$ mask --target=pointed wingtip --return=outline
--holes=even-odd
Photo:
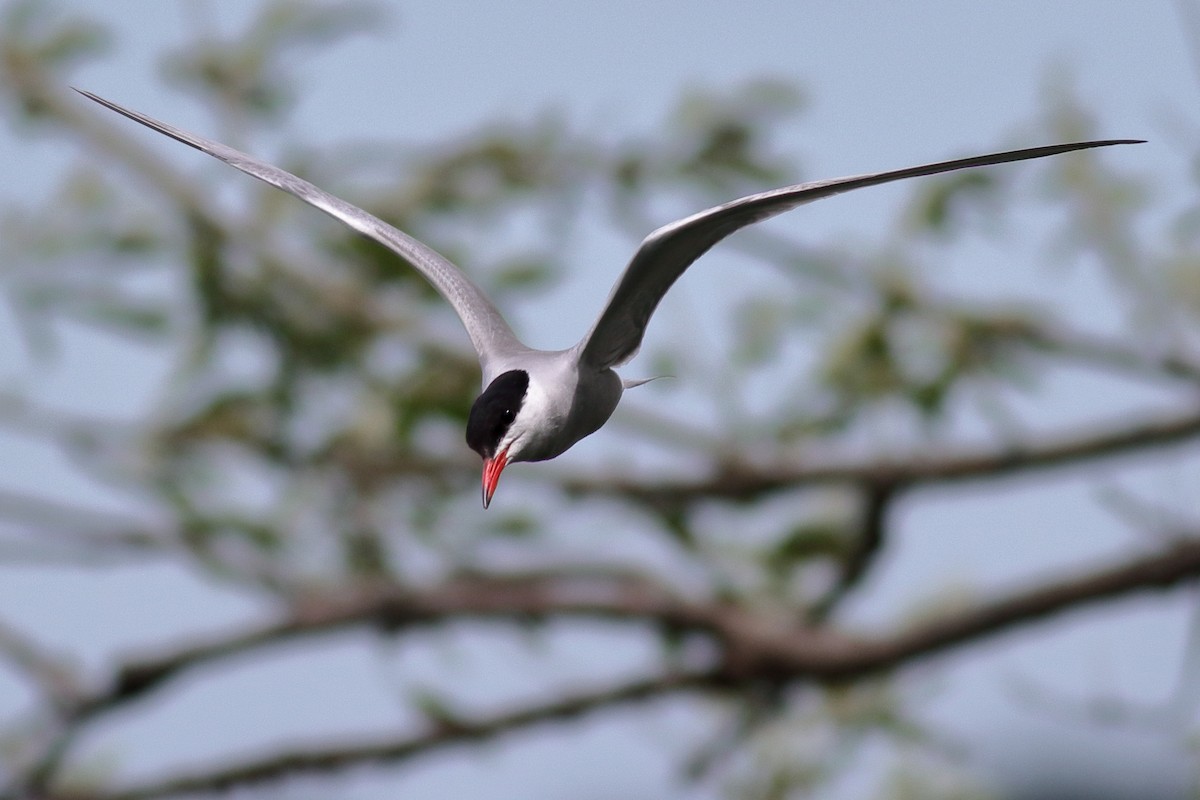
[[[74,86],[70,86],[71,89],[86,98],[103,106],[132,119],[137,119],[130,111],[90,91]]]

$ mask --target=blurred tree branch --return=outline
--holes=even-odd
[[[109,793],[52,793],[46,800],[143,800],[197,792],[227,791],[305,773],[324,773],[376,763],[397,763],[438,749],[487,740],[509,732],[551,722],[568,720],[597,711],[655,699],[675,693],[721,685],[719,676],[699,672],[690,674],[674,674],[593,691],[572,693],[543,704],[530,703],[513,712],[497,714],[479,720],[470,720],[447,716],[434,720],[430,732],[408,736],[284,752],[225,766],[211,772],[197,772]]]
[[[579,586],[576,578],[510,581],[493,579],[460,580],[428,590],[379,590],[358,598],[311,598],[285,621],[190,646],[182,650],[122,664],[110,686],[94,696],[79,698],[67,712],[69,723],[76,726],[158,688],[185,672],[259,648],[355,626],[370,626],[389,636],[416,626],[429,626],[456,619],[540,620],[566,615],[656,623],[672,630],[713,636],[720,644],[716,661],[600,690],[581,693],[476,720],[452,715],[436,720],[431,732],[384,740],[285,752],[115,792],[50,792],[63,800],[141,800],[191,792],[224,790],[310,771],[330,771],[369,763],[402,761],[440,747],[481,740],[511,731],[673,693],[711,688],[724,692],[765,682],[775,684],[809,679],[837,683],[896,670],[909,662],[1055,615],[1135,592],[1167,589],[1200,576],[1200,540],[1188,540],[1140,558],[1047,581],[1024,590],[940,614],[894,634],[870,637],[813,627],[771,623],[765,611],[723,603],[688,602],[650,584],[627,580]]]
[[[1093,425],[1083,432],[1065,435],[1059,440],[1024,446],[1014,443],[1001,447],[976,448],[972,451],[938,453],[932,456],[917,455],[883,462],[807,465],[780,463],[720,465],[725,469],[713,477],[690,481],[656,481],[645,479],[568,479],[564,485],[569,491],[581,494],[609,494],[635,500],[654,508],[675,508],[704,497],[746,502],[766,494],[819,484],[851,484],[899,492],[941,484],[983,480],[1073,466],[1099,459],[1129,456],[1148,448],[1179,446],[1200,435],[1200,415],[1190,413],[1153,420],[1142,420],[1128,426],[1116,423]]]

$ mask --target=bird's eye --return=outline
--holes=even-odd
[[[515,419],[515,413],[510,409],[505,409],[502,413],[502,417],[505,423],[510,423]]]

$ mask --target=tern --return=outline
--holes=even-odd
[[[243,172],[291,194],[395,252],[428,280],[459,316],[480,359],[483,389],[470,410],[466,432],[467,445],[483,458],[482,495],[484,509],[489,506],[503,470],[510,463],[553,459],[599,428],[610,418],[625,390],[646,381],[623,381],[614,370],[638,353],[649,320],[666,292],[690,265],[721,240],[740,229],[809,202],[848,191],[904,179],[1056,155],[1072,151],[1144,141],[1127,139],[1075,142],[987,154],[899,169],[804,183],[753,194],[704,210],[656,229],[645,238],[616,283],[599,317],[578,344],[565,350],[545,351],[524,346],[488,297],[453,263],[426,245],[372,215],[283,170],[230,147],[177,128],[78,88],[82,95],[130,119],[218,159]]]

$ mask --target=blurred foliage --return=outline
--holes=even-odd
[[[561,487],[562,472],[535,466],[506,474],[505,511],[478,514],[478,460],[463,444],[461,431],[479,383],[476,361],[451,311],[417,275],[387,250],[215,161],[187,174],[171,146],[65,92],[71,70],[108,52],[114,37],[99,21],[62,14],[40,0],[21,0],[0,9],[0,86],[8,123],[21,135],[42,137],[51,125],[78,142],[80,156],[42,202],[10,200],[0,218],[5,296],[35,361],[53,352],[64,331],[128,339],[157,353],[164,377],[148,412],[129,420],[45,419],[37,431],[72,455],[89,477],[170,521],[163,548],[216,577],[283,599],[309,584],[351,588],[361,581],[418,584],[503,563],[552,564],[574,532],[566,507],[610,515],[711,582],[706,592],[798,611],[825,596],[825,574],[850,559],[863,526],[857,493],[832,501],[800,487],[781,500],[653,506],[626,498],[615,513]],[[999,213],[1019,200],[1052,210],[1054,221],[1038,230],[1044,252],[1096,261],[1149,353],[1164,341],[1161,328],[1200,312],[1200,209],[1181,211],[1169,253],[1132,222],[1148,199],[1141,186],[1089,152],[1046,162],[1039,196],[1004,172],[973,172],[920,182],[902,220],[904,240],[841,248],[750,229],[705,259],[742,257],[754,265],[729,282],[729,303],[703,309],[695,326],[731,334],[717,394],[728,398],[744,386],[755,396],[715,402],[712,440],[663,422],[638,427],[635,435],[669,459],[697,459],[715,473],[762,453],[801,458],[812,448],[855,447],[865,436],[880,453],[945,437],[961,414],[981,413],[971,399],[981,386],[992,396],[1023,391],[1052,355],[1072,359],[1030,332],[1059,325],[1069,311],[1000,302],[983,309],[930,290],[921,279],[976,234],[965,221]],[[804,109],[804,93],[787,82],[764,81],[688,94],[657,128],[614,143],[555,112],[485,126],[448,142],[313,148],[289,141],[281,164],[448,254],[505,307],[546,299],[565,273],[585,269],[576,233],[600,219],[631,244],[667,219],[662,208],[694,209],[801,178],[776,135]],[[285,122],[297,96],[296,68],[346,37],[377,31],[385,16],[377,5],[274,1],[261,3],[242,29],[230,35],[198,17],[193,38],[162,56],[163,79],[202,99],[215,127],[239,139]],[[927,753],[890,680],[771,697],[742,719],[726,762],[730,796],[767,800],[806,797],[855,766],[855,755],[871,736]],[[710,378],[683,341],[664,342],[660,325],[644,361],[707,393]],[[890,777],[886,797],[977,797],[975,789],[905,764]],[[1038,138],[1086,139],[1094,125],[1060,85]],[[221,184],[220,203],[174,189],[201,182]],[[416,703],[430,718],[454,722],[432,694]],[[13,425],[29,425],[31,403],[7,405]],[[132,138],[156,156],[144,164],[119,144]],[[711,532],[718,527],[740,535],[736,553]],[[603,435],[619,438],[633,423],[619,415]],[[662,632],[664,651],[679,644]],[[146,109],[170,121],[171,110]]]
[[[180,48],[165,53],[162,62],[164,76],[169,83],[198,94],[213,104],[214,109],[234,114],[239,121],[258,118],[266,122],[280,118],[294,100],[291,78],[295,63],[305,54],[325,48],[350,35],[379,31],[386,20],[382,7],[363,2],[341,2],[334,4],[275,0],[262,4],[249,24],[239,35],[228,38],[219,36],[217,20],[210,18],[214,10],[210,4],[191,3],[196,38]]]

